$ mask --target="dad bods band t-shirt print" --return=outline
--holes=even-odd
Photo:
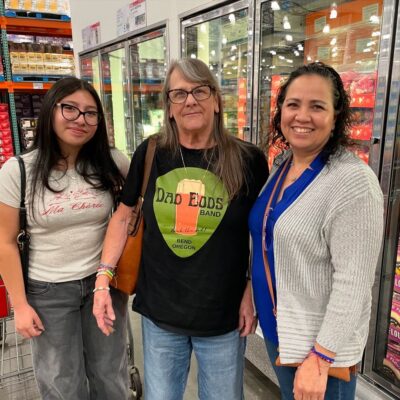
[[[200,168],[186,167],[173,170],[157,179],[153,203],[155,215],[161,233],[170,249],[178,256],[184,258],[193,255],[205,244],[217,228],[225,213],[228,205],[228,195],[226,190],[219,178],[211,172]]]

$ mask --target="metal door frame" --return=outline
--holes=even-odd
[[[382,304],[386,303],[392,299],[381,299],[380,292],[382,282],[386,281],[393,286],[393,254],[389,254],[391,249],[397,249],[398,237],[393,236],[393,223],[400,223],[391,219],[392,201],[391,189],[393,177],[394,156],[397,124],[400,116],[399,102],[400,98],[400,11],[396,6],[396,0],[384,0],[378,72],[378,80],[373,132],[373,141],[378,140],[378,145],[379,154],[373,157],[371,165],[375,172],[379,171],[381,187],[384,195],[385,211],[385,226],[384,245],[376,277],[376,283],[373,288],[372,298],[380,300],[373,303],[370,331],[365,354],[362,374],[396,395],[400,395],[400,389],[392,384],[377,373],[373,371],[376,347],[378,314],[382,312]],[[384,310],[390,318],[390,302],[389,309]],[[379,159],[380,152],[382,155]]]

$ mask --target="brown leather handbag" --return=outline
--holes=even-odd
[[[138,277],[141,258],[144,227],[143,212],[142,208],[145,194],[150,174],[156,146],[156,139],[150,137],[146,153],[143,178],[139,199],[132,211],[132,215],[128,227],[128,233],[127,240],[120,258],[117,264],[116,273],[110,284],[117,289],[129,295],[133,294],[135,291]]]
[[[272,191],[268,202],[265,211],[263,221],[263,236],[262,240],[263,252],[262,250],[265,271],[268,287],[270,294],[272,302],[273,308],[273,313],[276,317],[277,314],[276,309],[276,301],[270,268],[267,256],[265,244],[266,224],[272,200],[273,199],[280,181],[283,177],[283,173],[289,165],[291,158],[289,158],[286,162],[281,171],[279,175]],[[357,366],[356,365],[349,367],[335,367],[331,366],[328,371],[329,376],[343,380],[349,383],[351,378],[350,374],[352,373],[355,374],[357,370]],[[282,364],[279,355],[275,361],[275,365],[279,367],[298,367],[302,364],[300,363]]]

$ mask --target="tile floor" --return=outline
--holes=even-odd
[[[3,338],[4,323],[0,325],[0,400],[38,400],[40,399],[33,376],[30,355],[30,346],[29,342],[14,334],[13,331],[13,319],[6,320],[6,328],[7,334]],[[250,363],[246,361],[245,378],[245,396],[246,400],[259,400],[263,399],[274,400],[279,400],[279,391],[275,385],[270,381],[256,368]],[[140,318],[138,314],[130,312],[130,320],[133,331],[134,341],[134,350],[135,364],[141,373],[143,370],[143,361],[141,349],[142,343],[141,339]],[[187,388],[184,396],[184,400],[192,400],[197,399],[196,368],[196,363],[193,358]],[[145,399],[145,395],[141,398]]]

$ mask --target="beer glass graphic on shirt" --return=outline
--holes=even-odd
[[[201,200],[205,193],[205,184],[200,180],[184,179],[179,181],[177,187],[177,195],[181,196],[181,201],[176,206],[175,231],[177,234],[189,236],[196,235]]]

